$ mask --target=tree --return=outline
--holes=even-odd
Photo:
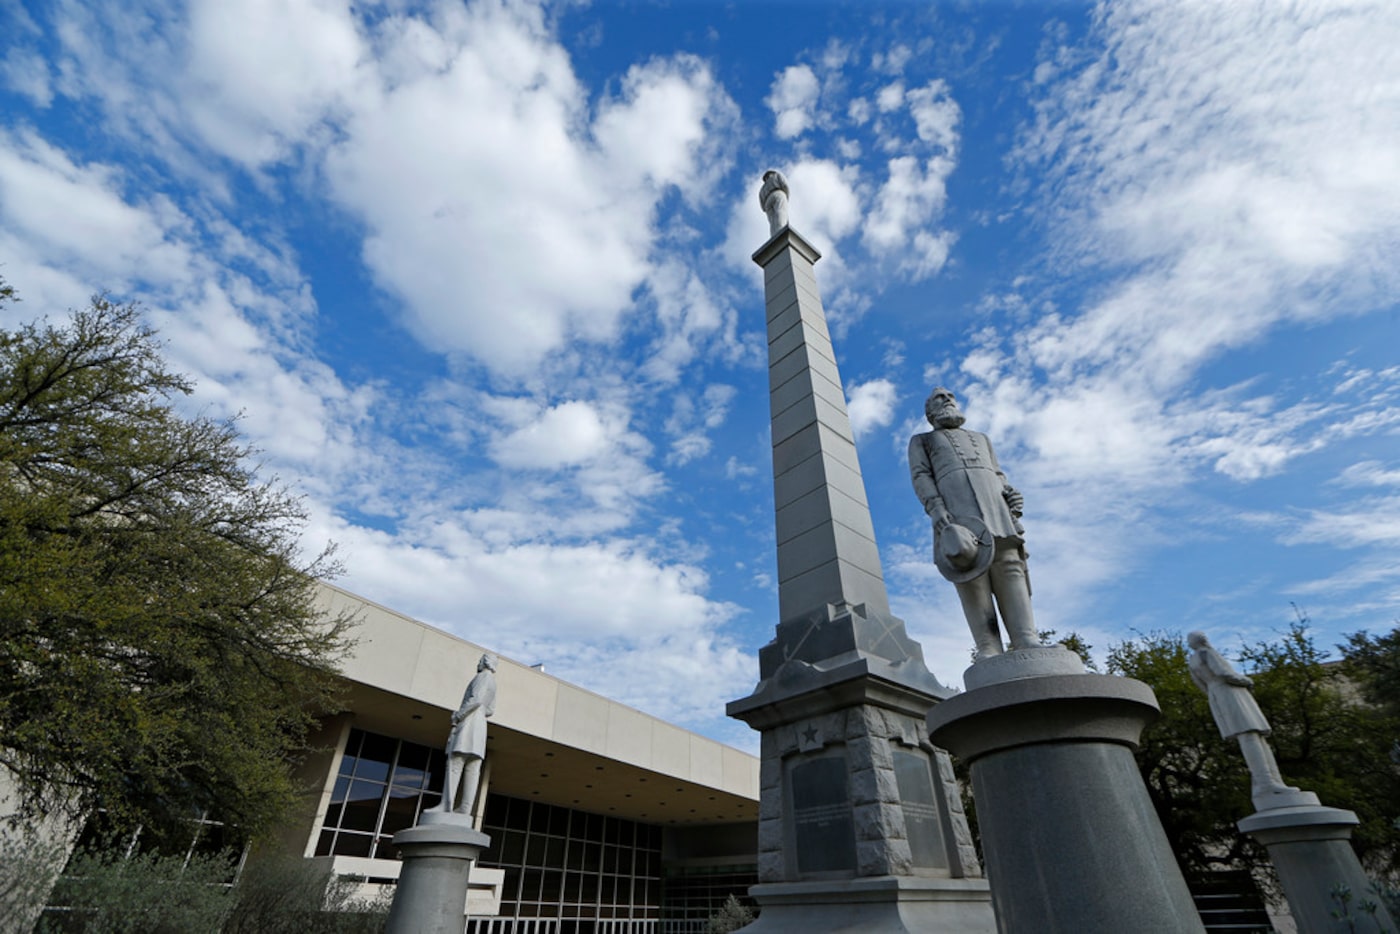
[[[167,369],[155,334],[142,324],[137,309],[99,296],[62,326],[42,322],[0,332],[0,762],[17,781],[23,815],[104,810],[113,826],[143,824],[151,834],[207,809],[248,835],[269,827],[295,794],[290,768],[315,713],[333,706],[334,667],[347,647],[347,619],[323,619],[314,602],[315,578],[335,569],[328,551],[310,561],[299,558],[298,537],[305,518],[301,501],[275,482],[260,483],[233,421],[181,416],[173,405],[193,384]],[[0,307],[16,297],[0,279]]]
[[[1366,631],[1350,634],[1345,645],[1340,646],[1344,657],[1344,672],[1358,687],[1364,699],[1391,716],[1400,716],[1400,624],[1388,634],[1374,637]]]

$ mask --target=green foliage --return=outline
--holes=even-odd
[[[259,482],[233,422],[180,416],[172,401],[192,390],[188,380],[167,370],[157,341],[133,307],[116,305],[100,296],[60,327],[43,322],[0,333],[0,762],[20,785],[23,815],[102,808],[118,826],[143,825],[154,834],[207,807],[250,834],[268,827],[294,795],[289,768],[316,710],[332,705],[333,669],[344,649],[347,621],[323,619],[313,604],[315,577],[333,570],[327,554],[308,563],[299,557],[297,538],[305,519],[301,502],[283,488]],[[0,304],[14,295],[0,288]]]
[[[1057,634],[1057,630],[1042,630],[1037,632],[1043,645],[1059,644],[1078,655],[1090,671],[1098,672],[1098,666],[1091,654],[1093,647],[1078,632],[1072,632],[1059,639],[1054,639]]]
[[[1380,904],[1377,900],[1379,896],[1374,887],[1369,896],[1364,896],[1358,900],[1347,884],[1339,884],[1330,889],[1330,899],[1338,906],[1330,910],[1330,915],[1341,924],[1345,925],[1348,932],[1358,932],[1358,922],[1362,923],[1359,930],[1385,932],[1390,929],[1381,927],[1378,920]]]
[[[706,934],[729,934],[754,922],[755,916],[751,909],[739,901],[735,894],[730,894],[721,908],[708,919],[706,929]]]
[[[331,877],[329,863],[292,856],[268,854],[266,858],[248,861],[235,887],[234,904],[221,929],[221,934],[375,934],[382,931],[390,905],[390,897],[368,900],[357,898],[358,884],[342,877]]]
[[[388,899],[369,901],[356,899],[357,883],[331,875],[328,862],[279,855],[251,862],[236,873],[238,859],[233,851],[205,854],[127,853],[127,846],[109,841],[76,853],[49,898],[49,905],[36,929],[37,934],[80,931],[107,934],[185,934],[189,932],[218,932],[222,934],[376,934],[382,930],[389,906]]]
[[[1328,663],[1327,653],[1317,647],[1302,616],[1278,639],[1246,647],[1240,654],[1240,668],[1254,680],[1254,696],[1273,727],[1269,740],[1276,752],[1282,775],[1291,784],[1316,793],[1326,805],[1355,811],[1361,820],[1352,838],[1361,859],[1373,873],[1384,874],[1396,870],[1400,838],[1394,819],[1400,815],[1400,778],[1389,754],[1400,723],[1382,708],[1363,703],[1343,676],[1345,667]],[[1205,696],[1190,679],[1187,664],[1188,650],[1180,634],[1156,634],[1123,643],[1109,651],[1108,672],[1142,680],[1155,690],[1163,716],[1146,729],[1136,758],[1171,843],[1189,872],[1230,865],[1242,857],[1259,858],[1263,852],[1235,829],[1235,822],[1253,812],[1249,772],[1235,742],[1220,738]]]
[[[1348,635],[1346,644],[1341,647],[1344,657],[1344,671],[1349,679],[1358,686],[1364,699],[1391,716],[1400,716],[1400,626],[1388,634],[1374,637],[1365,631]]]
[[[228,882],[232,870],[229,854],[172,856],[151,852],[127,856],[121,847],[108,846],[76,853],[50,895],[49,905],[36,928],[37,934],[83,931],[87,934],[182,934],[218,931],[233,899]]]

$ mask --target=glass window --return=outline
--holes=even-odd
[[[386,781],[397,751],[398,741],[390,737],[369,733],[365,733],[356,768],[356,777]]]
[[[360,831],[375,831],[378,824],[382,801],[386,787],[382,784],[362,781],[357,779],[351,784],[343,810],[340,827]]]
[[[368,834],[341,832],[336,837],[333,852],[338,855],[362,857],[369,857],[373,838]]]
[[[422,809],[435,806],[440,799],[439,787],[445,760],[442,752],[419,744],[353,729],[350,733],[317,848],[318,855],[372,856],[387,859],[399,858],[389,840],[394,833],[413,825]]]
[[[505,869],[507,876],[500,909],[501,919],[526,918],[553,919],[559,932],[567,925],[582,931],[600,930],[596,918],[628,919],[626,931],[654,931],[661,914],[661,878],[634,878],[633,848],[638,840],[660,842],[659,830],[623,820],[587,814],[563,808],[488,793],[484,831],[493,838],[493,846],[481,857],[480,866]],[[659,847],[636,856],[635,864],[639,871],[660,869]],[[630,841],[628,846],[604,845],[604,837]],[[520,883],[517,891],[514,873],[518,871]]]
[[[407,792],[397,786],[391,786],[379,830],[381,834],[389,835],[413,826],[418,816],[419,795],[415,793]]]

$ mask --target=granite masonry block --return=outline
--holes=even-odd
[[[904,839],[908,836],[903,811],[898,804],[881,803],[856,806],[853,811],[857,840]]]
[[[767,851],[780,851],[784,844],[784,822],[780,819],[766,819],[760,821],[758,827],[758,848],[760,852]]]

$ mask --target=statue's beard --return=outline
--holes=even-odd
[[[964,423],[965,418],[960,412],[945,412],[936,416],[935,423],[938,428],[958,428]]]

